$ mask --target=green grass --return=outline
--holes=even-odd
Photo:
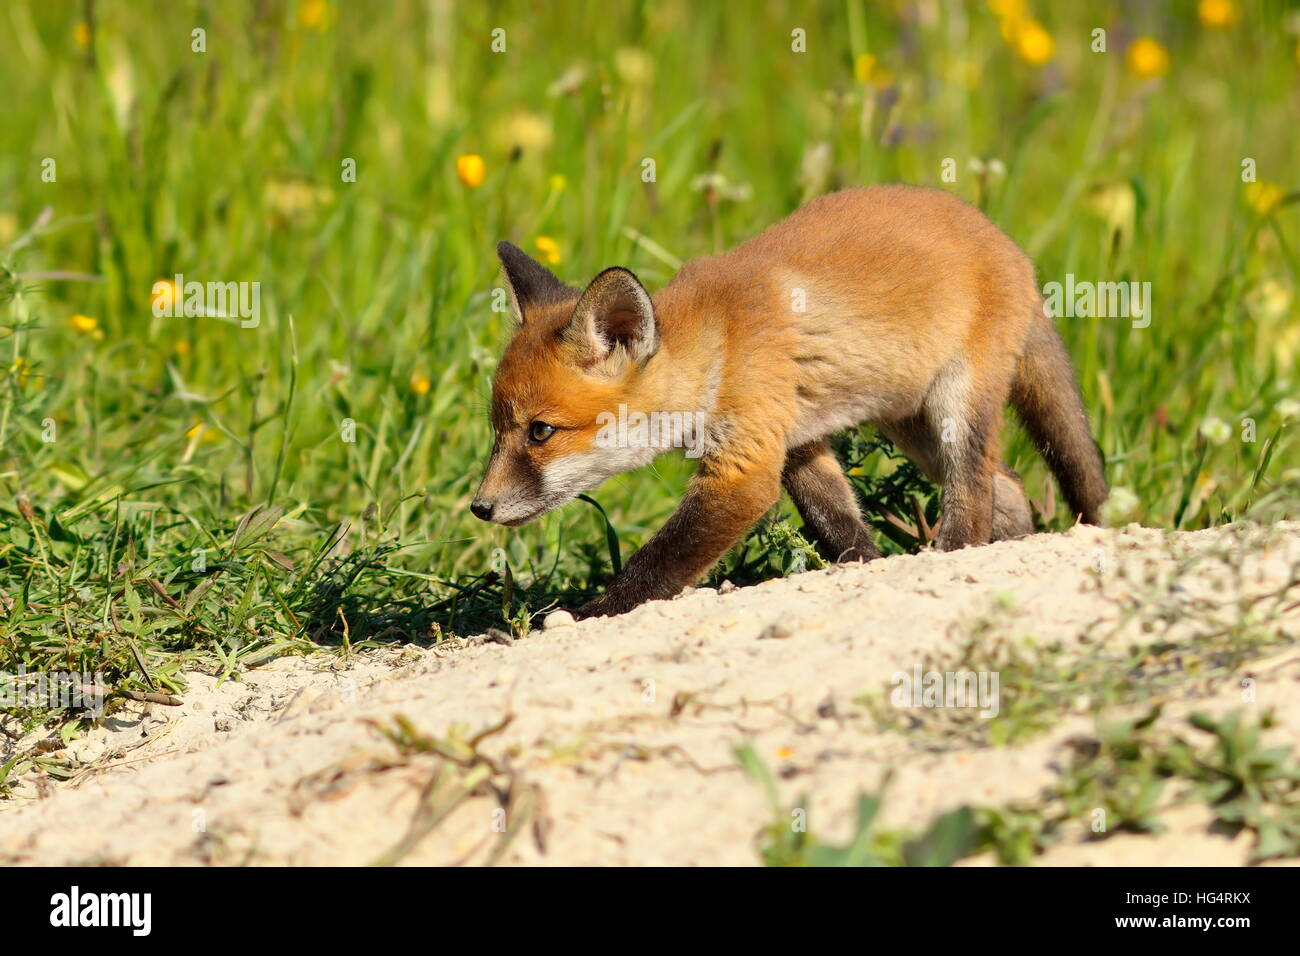
[[[103,669],[114,686],[166,692],[197,659],[228,674],[280,652],[526,627],[528,615],[592,592],[670,514],[690,472],[679,458],[612,482],[580,502],[520,532],[484,526],[466,511],[491,442],[485,413],[492,368],[509,323],[491,308],[497,239],[556,241],[562,278],[580,284],[611,263],[633,267],[653,291],[669,279],[676,262],[731,246],[780,218],[810,195],[843,186],[895,181],[941,186],[977,202],[1036,258],[1041,280],[1151,281],[1155,305],[1149,329],[1120,320],[1061,320],[1112,483],[1131,492],[1130,519],[1192,529],[1243,516],[1272,520],[1295,513],[1297,441],[1277,405],[1294,392],[1300,240],[1293,102],[1300,66],[1284,3],[1243,2],[1241,22],[1223,33],[1202,29],[1190,0],[1133,11],[1121,4],[1031,4],[1055,40],[1055,59],[1039,68],[1018,60],[983,3],[776,3],[738,15],[730,4],[454,4],[440,0],[326,4],[333,17],[311,28],[312,5],[241,0],[157,4],[12,0],[0,10],[0,544],[0,669]],[[845,452],[889,550],[916,546],[899,524],[936,512],[935,494],[867,435],[848,437]],[[215,318],[154,318],[151,284],[178,272],[206,281],[261,281],[262,324],[253,330]],[[794,525],[762,529],[718,573],[749,581],[807,565]],[[1009,428],[1008,456],[1042,506],[1045,528],[1068,523],[1025,439]],[[1170,53],[1169,75],[1147,82],[1125,72],[1123,44],[1134,33],[1155,36]],[[1285,199],[1263,213],[1250,202],[1239,172],[1246,156]],[[481,154],[487,177],[474,189],[457,179],[456,158]],[[1230,423],[1226,441],[1199,437],[1207,417]],[[1090,52],[1090,30],[1108,26],[1110,53]],[[979,177],[968,163],[997,158],[1006,172]],[[854,75],[865,54],[878,58],[869,84]],[[806,30],[808,53],[791,52],[793,28]],[[656,159],[657,182],[642,183],[643,158]],[[1243,417],[1256,421],[1256,441],[1240,441]],[[97,320],[93,333],[72,328],[73,314]],[[957,182],[940,181],[947,157],[956,159]],[[506,30],[506,53],[490,50],[496,27]],[[205,29],[206,53],[191,51],[194,29]],[[356,183],[340,178],[346,159],[356,160]]]

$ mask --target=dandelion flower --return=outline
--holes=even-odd
[[[73,330],[79,334],[87,335],[96,340],[102,339],[103,333],[98,327],[98,319],[80,314],[74,314],[69,318],[68,323]]]
[[[647,86],[653,81],[655,64],[653,57],[645,51],[634,47],[624,47],[617,50],[614,55],[615,71],[623,82],[630,86]]]
[[[482,156],[475,154],[466,154],[458,157],[456,161],[456,172],[458,177],[463,184],[471,188],[476,188],[481,185],[485,177],[485,163]]]
[[[1016,53],[1022,61],[1032,66],[1041,66],[1052,60],[1054,53],[1054,40],[1044,26],[1036,20],[1028,19],[1019,23],[1013,32],[1013,45]]]
[[[1197,10],[1199,19],[1202,26],[1208,29],[1227,29],[1235,23],[1239,15],[1239,10],[1234,0],[1200,0]]]
[[[1250,206],[1261,216],[1268,214],[1280,203],[1284,195],[1283,190],[1276,183],[1261,181],[1246,184],[1246,199]]]
[[[321,33],[328,31],[335,21],[336,12],[332,4],[324,0],[302,0],[297,9],[298,21],[305,28]]]
[[[562,258],[559,245],[554,239],[548,236],[542,235],[535,238],[535,246],[548,264],[558,264]]]
[[[1140,37],[1129,46],[1126,55],[1126,66],[1131,74],[1141,79],[1156,78],[1168,73],[1170,62],[1168,53],[1160,43],[1151,37]]]
[[[414,372],[410,377],[410,389],[416,396],[424,396],[428,394],[431,389],[431,380],[426,376],[418,372]]]
[[[860,82],[871,85],[879,89],[887,89],[894,84],[895,78],[893,72],[882,65],[874,55],[864,52],[856,57],[854,63],[854,69],[855,75]]]
[[[557,173],[550,176],[548,182],[551,191],[557,193],[563,192],[567,187],[567,178],[562,174]]]
[[[84,22],[78,22],[73,29],[73,39],[75,44],[79,47],[84,49],[89,46],[92,38],[91,30],[88,24]]]
[[[874,55],[867,53],[862,53],[857,56],[854,61],[854,71],[858,80],[863,83],[869,83],[877,65],[877,59]]]

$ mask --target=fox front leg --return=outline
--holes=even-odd
[[[578,618],[621,614],[647,601],[671,598],[700,579],[780,497],[780,466],[773,469],[696,473],[678,509],[644,547],[637,551],[603,594],[575,611]]]

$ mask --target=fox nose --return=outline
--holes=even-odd
[[[470,504],[470,509],[473,515],[478,518],[485,521],[490,520],[493,512],[493,503],[476,499]]]

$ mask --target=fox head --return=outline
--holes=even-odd
[[[524,525],[610,478],[647,462],[654,455],[643,448],[602,447],[597,441],[602,414],[613,414],[620,404],[645,406],[650,385],[644,371],[659,349],[659,328],[649,295],[633,273],[617,266],[601,272],[583,291],[564,284],[546,268],[506,241],[497,245],[516,328],[500,362],[493,384],[491,416],[494,442],[486,473],[470,508],[475,517],[509,526]]]

